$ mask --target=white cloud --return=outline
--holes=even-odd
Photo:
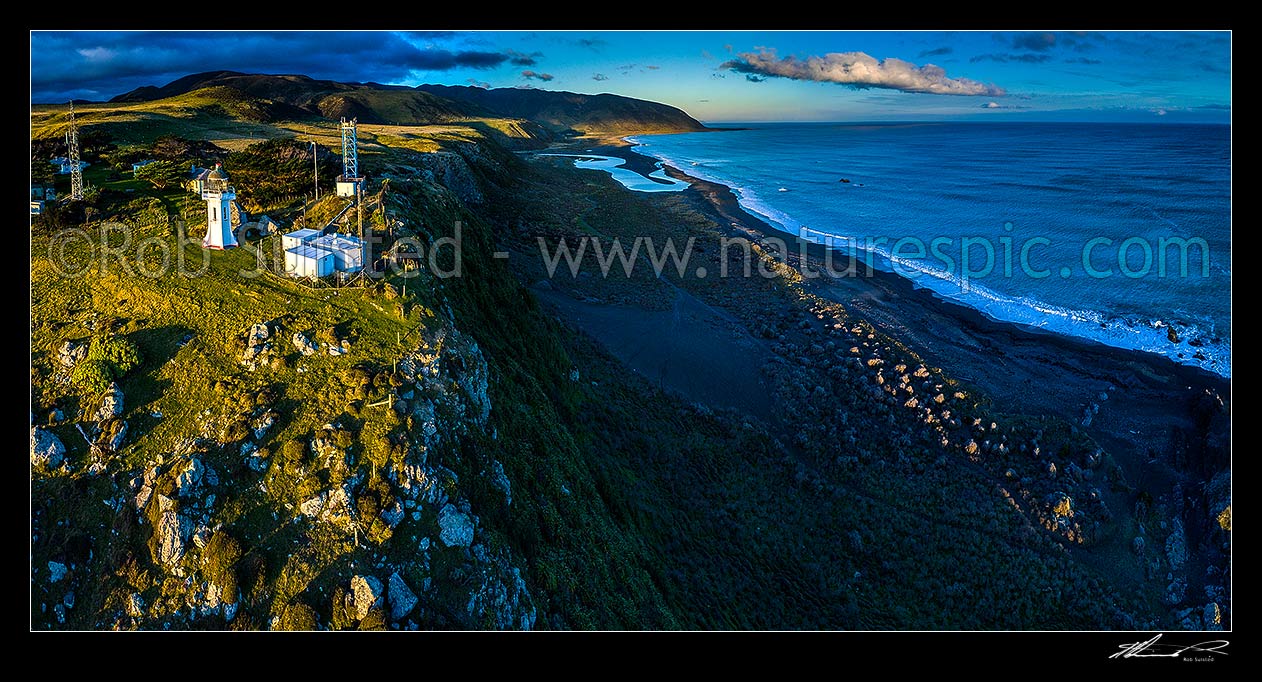
[[[1001,108],[1001,105],[997,102],[991,101],[982,106],[983,108],[990,109],[994,109]]]
[[[859,88],[884,88],[916,93],[977,96],[1003,96],[1006,91],[996,86],[965,78],[952,78],[947,76],[943,68],[930,64],[921,66],[896,58],[878,60],[863,52],[832,53],[800,59],[796,57],[779,57],[774,50],[764,49],[757,52],[744,52],[721,66],[742,73],[799,80],[837,83]]]
[[[99,62],[104,61],[108,61],[114,58],[117,53],[116,51],[105,47],[95,47],[91,48],[82,48],[75,51],[89,61]]]

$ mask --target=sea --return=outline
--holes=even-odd
[[[1018,323],[1118,347],[1152,352],[1229,378],[1231,373],[1231,131],[1229,125],[962,122],[911,124],[745,124],[720,131],[631,137],[636,150],[688,173],[732,188],[743,207],[788,233],[836,246],[998,320]]]

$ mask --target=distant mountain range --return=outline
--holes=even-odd
[[[534,89],[503,88],[489,89],[465,86],[422,85],[415,88],[374,83],[343,83],[297,75],[266,75],[216,71],[185,76],[161,87],[144,86],[113,98],[111,103],[138,103],[178,97],[210,89],[221,94],[227,89],[252,104],[246,109],[261,120],[279,120],[317,116],[330,119],[354,117],[365,123],[412,125],[451,122],[479,117],[500,117],[526,119],[536,122],[555,134],[577,134],[679,132],[702,130],[706,127],[677,107],[611,94],[590,95]]]

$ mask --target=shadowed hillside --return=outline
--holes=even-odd
[[[235,109],[245,110],[244,120],[267,121],[315,116],[331,119],[355,117],[362,123],[409,125],[451,122],[476,117],[502,117],[533,120],[554,133],[573,134],[676,132],[704,130],[704,126],[684,112],[668,105],[609,94],[591,95],[530,89],[486,89],[462,86],[424,85],[414,88],[367,83],[342,83],[294,75],[255,75],[224,71],[188,75],[161,87],[145,86],[111,99],[112,104],[133,104],[185,97],[213,88],[217,97],[237,103]]]

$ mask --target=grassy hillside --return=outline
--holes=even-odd
[[[668,627],[676,623],[657,597],[637,540],[624,536],[608,516],[589,468],[564,424],[582,404],[581,388],[567,378],[573,365],[555,323],[528,305],[512,277],[490,258],[488,228],[440,186],[418,181],[393,183],[387,205],[428,244],[463,221],[470,276],[448,285],[430,280],[392,280],[370,290],[314,290],[276,277],[244,278],[258,246],[214,253],[176,243],[170,228],[175,217],[198,221],[198,203],[175,194],[133,199],[107,216],[135,226],[133,237],[163,244],[206,272],[193,278],[173,273],[154,278],[91,258],[101,242],[81,241],[65,249],[65,261],[87,270],[67,279],[56,273],[50,249],[59,253],[63,237],[37,228],[33,266],[33,398],[40,423],[59,410],[48,429],[66,445],[66,466],[36,470],[34,489],[36,592],[32,619],[42,627],[228,627],[223,604],[233,604],[231,627],[384,627],[380,604],[364,616],[349,617],[337,595],[365,570],[385,582],[396,572],[423,601],[409,619],[423,627],[522,627],[524,617],[537,627]],[[119,381],[125,407],[116,420],[98,423],[111,435],[126,421],[126,433],[116,448],[90,449],[75,427],[98,428],[92,415],[101,396],[78,387],[54,358],[62,344],[105,336],[124,338],[138,346],[143,361]],[[438,521],[448,502],[480,519],[476,542],[443,544]],[[268,360],[251,370],[240,363],[247,330],[260,322],[272,329]],[[322,519],[294,513],[309,499],[347,489],[351,512]],[[349,354],[301,356],[289,342],[295,332],[324,344],[349,340]],[[199,544],[200,533],[231,538],[231,565],[222,567],[217,543]],[[177,501],[179,522],[165,527],[158,497]],[[391,528],[380,515],[407,501],[407,515]],[[403,412],[376,404],[389,395],[411,407]],[[162,548],[176,536],[183,553],[174,561]],[[68,568],[69,576],[50,581],[49,561]],[[490,421],[466,413],[486,401]],[[478,366],[490,384],[466,383]],[[189,485],[188,469],[214,472]],[[68,589],[76,606],[54,609]],[[511,508],[498,482],[511,482]],[[414,505],[406,490],[425,489]]]
[[[528,89],[486,89],[462,86],[425,85],[418,88],[372,84],[349,84],[292,75],[260,75],[221,71],[189,75],[161,87],[146,86],[114,98],[110,104],[133,104],[174,100],[208,89],[228,100],[242,100],[252,103],[246,113],[256,117],[242,120],[273,120],[304,115],[336,120],[342,117],[357,117],[362,123],[409,125],[444,123],[472,119],[497,118],[522,120],[521,125],[542,125],[552,133],[623,134],[704,130],[704,126],[679,109],[667,105],[610,94],[591,95]]]

